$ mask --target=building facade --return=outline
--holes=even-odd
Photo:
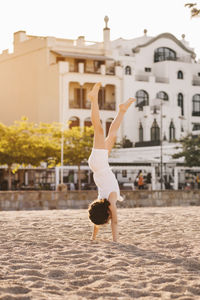
[[[125,152],[127,164],[134,164],[142,162],[155,167],[159,165],[161,156],[160,151],[160,144],[163,143],[164,159],[163,163],[176,165],[177,161],[173,160],[171,156],[173,142],[190,133],[197,134],[200,129],[200,62],[196,60],[194,49],[191,48],[183,35],[181,41],[169,33],[164,33],[154,37],[148,36],[145,29],[142,37],[127,40],[120,38],[111,42],[107,16],[105,20],[105,25],[102,42],[94,42],[86,41],[84,36],[80,36],[76,40],[62,39],[51,37],[31,36],[22,31],[14,33],[14,44],[13,53],[4,50],[0,57],[0,85],[1,89],[0,102],[1,106],[0,115],[1,122],[8,125],[26,115],[30,121],[39,122],[59,122],[69,126],[90,126],[90,104],[87,95],[94,83],[99,81],[103,84],[99,94],[99,102],[102,124],[107,134],[111,122],[115,116],[119,104],[130,97],[136,97],[136,105],[131,106],[119,131],[118,143],[124,138],[129,141],[129,146],[133,146],[129,151],[115,151],[111,159],[112,163],[123,163]],[[148,160],[153,151],[154,159]],[[135,157],[139,157],[137,163]]]
[[[110,41],[110,30],[107,25],[109,19],[105,17],[105,27],[103,31],[103,42],[87,42],[82,35],[77,40],[59,39],[52,37],[29,36],[23,31],[14,33],[14,51],[10,54],[6,49],[0,56],[0,78],[1,92],[0,101],[1,105],[0,118],[3,123],[8,124],[25,116],[35,122],[66,122],[71,121],[71,125],[90,125],[90,104],[86,95],[96,81],[102,81],[102,86],[99,96],[99,102],[103,127],[108,131],[109,125],[115,115],[119,103],[130,97],[136,97],[137,101],[136,107],[131,107],[126,116],[119,135],[118,140],[125,136],[136,146],[147,146],[158,145],[161,137],[165,140],[170,142],[200,128],[200,63],[196,62],[194,50],[190,47],[183,34],[181,41],[169,33],[164,33],[154,37],[149,37],[145,29],[142,37],[129,40],[125,40],[121,38],[114,41]],[[161,132],[161,118],[162,120],[162,135]]]

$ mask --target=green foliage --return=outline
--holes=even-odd
[[[61,156],[61,137],[64,136],[64,163],[67,164],[76,165],[80,167],[80,164],[88,159],[93,143],[93,128],[85,127],[86,128],[74,127],[71,129],[66,129],[64,130],[61,124],[55,123],[50,124],[46,123],[42,123],[36,124],[32,122],[28,122],[27,118],[23,117],[20,121],[16,121],[13,125],[7,126],[0,123],[0,165],[7,165],[9,173],[9,188],[11,188],[11,168],[14,174],[21,164],[24,166],[31,165],[35,167],[39,166],[43,162],[47,162],[49,168],[60,164]]]
[[[64,162],[67,164],[75,165],[79,165],[83,162],[87,160],[90,154],[93,143],[93,133],[94,135],[93,127],[71,127],[73,128],[64,131]]]
[[[6,164],[10,167],[14,164],[22,164],[26,165],[39,166],[41,162],[48,162],[48,159],[53,159],[56,165],[58,158],[59,147],[57,135],[60,130],[59,126],[54,124],[43,124],[45,123],[36,124],[29,122],[24,118],[20,121],[16,121],[13,125],[7,126],[0,124],[0,164],[2,165]]]
[[[195,137],[190,135],[186,136],[188,137],[183,138],[180,142],[182,146],[182,151],[173,155],[173,158],[177,158],[184,157],[185,159],[185,163],[186,165],[191,167],[196,166],[200,166],[200,136]]]
[[[128,139],[127,138],[125,135],[119,143],[116,143],[115,147],[118,148],[132,148],[133,147],[133,143]]]

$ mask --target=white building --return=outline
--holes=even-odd
[[[200,62],[196,61],[194,49],[191,49],[183,34],[181,41],[169,33],[164,33],[154,37],[147,36],[147,29],[142,37],[127,40],[120,38],[111,42],[107,16],[105,19],[105,25],[102,42],[88,42],[82,35],[77,40],[59,39],[52,37],[27,36],[25,31],[21,31],[14,34],[14,52],[9,54],[6,49],[0,56],[0,75],[1,93],[0,100],[1,108],[0,115],[2,122],[9,124],[24,115],[32,121],[50,122],[55,121],[64,123],[72,120],[71,126],[78,125],[90,125],[90,103],[87,98],[87,93],[95,82],[102,82],[99,98],[102,124],[107,134],[112,119],[115,117],[118,105],[130,97],[137,97],[137,106],[133,105],[127,113],[118,135],[118,143],[125,137],[132,143],[133,148],[114,151],[110,159],[113,164],[142,164],[150,165],[158,168],[161,160],[160,147],[160,141],[164,141],[163,148],[163,164],[171,164],[171,168],[176,165],[177,161],[173,160],[171,154],[176,151],[173,142],[188,134],[200,130]],[[11,104],[14,109],[10,110]]]

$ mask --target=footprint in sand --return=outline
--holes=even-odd
[[[27,288],[25,288],[21,286],[10,286],[9,288],[5,288],[4,291],[7,293],[17,295],[22,294],[26,294],[30,292],[31,290]]]
[[[63,270],[55,269],[51,270],[50,271],[48,274],[48,278],[60,280],[60,279],[64,279],[68,278],[68,277],[67,273]]]

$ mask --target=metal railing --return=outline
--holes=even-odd
[[[91,107],[91,103],[88,101],[82,101],[79,99],[73,99],[69,100],[69,108],[74,109],[90,109]],[[114,102],[109,102],[99,103],[99,109],[102,110],[107,110],[114,111],[116,107],[116,103],[113,101]]]

